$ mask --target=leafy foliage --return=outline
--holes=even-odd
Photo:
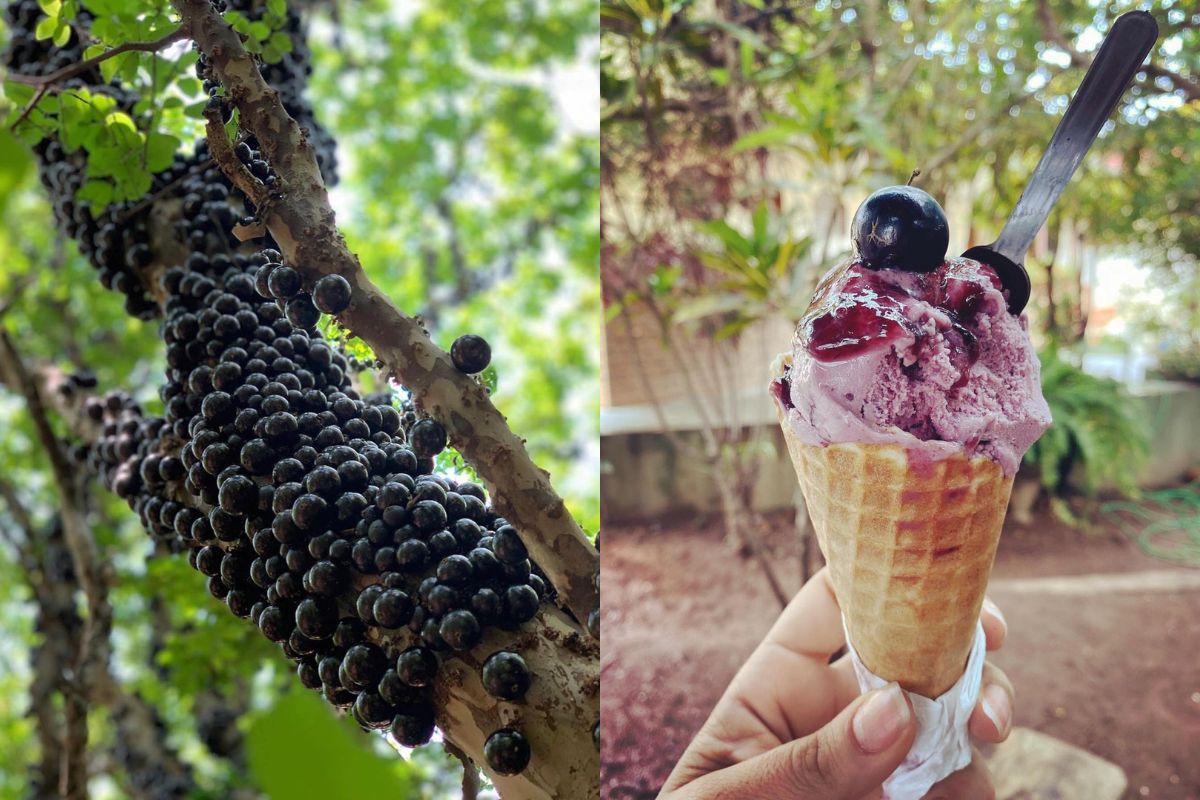
[[[1058,498],[1063,494],[1074,469],[1079,468],[1080,487],[1090,497],[1103,487],[1112,487],[1127,493],[1136,492],[1136,476],[1147,455],[1148,434],[1124,388],[1116,381],[1087,374],[1051,349],[1041,354],[1043,392],[1051,411],[1053,421],[1051,426],[1026,454],[1023,463],[1037,472],[1043,487]],[[1057,512],[1069,518],[1067,507],[1060,500],[1054,504]]]
[[[87,163],[87,181],[78,196],[98,214],[111,203],[137,199],[150,188],[152,176],[168,167],[182,142],[194,139],[206,100],[192,69],[197,57],[189,47],[154,52],[127,51],[99,62],[100,77],[112,84],[105,93],[68,83],[59,91],[42,92],[40,88],[6,79],[0,111],[6,111],[7,128],[26,115],[15,131],[29,146],[54,135],[69,153],[80,153]],[[84,48],[84,58],[98,56],[123,43],[155,41],[178,28],[170,13],[170,3],[157,0],[133,3],[116,0],[87,0],[88,28],[95,42]],[[72,25],[82,8],[79,0],[47,0],[41,4],[46,16],[38,25],[38,38],[50,38],[61,47],[74,36]],[[129,114],[119,109],[116,97],[122,90],[135,92],[141,99]]]

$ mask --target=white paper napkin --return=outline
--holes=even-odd
[[[903,762],[883,784],[884,800],[920,800],[934,784],[971,763],[972,751],[968,736],[967,723],[979,697],[986,647],[985,636],[981,622],[977,624],[976,635],[964,673],[956,684],[935,700],[908,692],[918,723],[918,731],[911,749]],[[851,644],[847,633],[847,646],[862,694],[889,684],[866,668]]]

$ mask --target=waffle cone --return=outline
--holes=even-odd
[[[935,699],[955,684],[962,675],[971,647],[1013,482],[991,458],[958,455],[923,466],[910,465],[904,446],[889,444],[838,443],[819,447],[798,442],[781,410],[783,432],[839,602],[851,642],[866,667],[881,678],[896,681],[907,690]]]

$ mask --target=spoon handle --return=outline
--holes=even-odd
[[[1019,265],[1052,208],[1157,39],[1158,27],[1153,17],[1145,11],[1133,11],[1123,15],[1115,21],[1074,96],[1020,198],[992,248]]]

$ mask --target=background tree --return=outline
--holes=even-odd
[[[596,794],[598,660],[585,613],[543,604],[536,618],[508,632],[488,627],[482,645],[461,653],[448,647],[439,622],[392,630],[359,621],[362,589],[382,580],[431,614],[416,585],[439,566],[436,558],[408,571],[390,563],[393,542],[332,523],[330,539],[367,544],[353,566],[330,554],[336,573],[352,580],[332,601],[343,622],[332,640],[292,634],[282,649],[301,662],[300,677],[340,705],[367,693],[352,715],[372,726],[398,713],[390,741],[416,742],[426,719],[436,720],[451,750],[467,765],[460,788],[441,758],[420,749],[404,760],[379,761],[336,729],[315,740],[297,735],[328,718],[301,696],[275,648],[250,627],[270,604],[285,622],[296,604],[276,579],[258,602],[253,536],[192,529],[200,517],[226,525],[217,486],[178,479],[174,462],[205,427],[200,401],[219,390],[209,384],[180,406],[196,369],[220,364],[221,351],[182,353],[178,319],[203,311],[206,298],[183,297],[182,284],[209,280],[289,337],[334,344],[333,362],[313,364],[299,349],[272,375],[318,370],[327,393],[363,397],[389,388],[370,348],[332,320],[306,332],[232,277],[262,266],[272,212],[300,194],[291,164],[255,161],[282,148],[278,140],[248,135],[249,114],[209,62],[199,68],[176,11],[164,3],[12,3],[0,204],[5,217],[4,327],[12,333],[5,388],[28,401],[14,370],[28,372],[51,436],[34,434],[35,402],[7,406],[12,432],[1,439],[13,491],[8,514],[27,517],[0,567],[33,575],[19,543],[48,541],[62,480],[44,466],[67,454],[75,471],[118,491],[149,525],[152,542],[109,493],[84,490],[76,541],[90,542],[104,574],[81,615],[86,627],[106,601],[114,610],[112,654],[91,646],[90,653],[142,702],[144,730],[166,731],[170,750],[137,754],[104,744],[134,740],[97,709],[104,701],[95,669],[64,689],[99,733],[88,741],[23,721],[20,702],[0,722],[13,730],[0,753],[6,777],[37,758],[34,741],[67,743],[73,761],[37,791],[83,796],[110,775],[130,797],[201,791],[225,797],[252,780],[270,794],[294,796],[322,785],[364,794],[391,782],[396,791],[479,792],[473,762],[481,765],[505,795]],[[598,507],[587,411],[597,394],[585,319],[595,304],[595,135],[586,122],[560,126],[542,73],[567,67],[593,23],[586,7],[473,4],[450,14],[428,7],[405,17],[384,4],[342,5],[336,18],[317,15],[311,54],[298,17],[279,2],[232,4],[223,15],[304,129],[330,183],[339,157],[350,177],[335,197],[351,243],[370,273],[400,306],[420,314],[444,347],[468,328],[487,337],[496,358],[482,377],[511,420],[538,431],[528,444],[535,460],[566,478],[568,507],[588,531],[597,529]],[[519,531],[502,533],[502,575],[490,581],[553,596],[552,575],[575,575],[560,602],[595,593],[597,561],[586,540],[558,521],[558,533],[519,523],[531,502],[554,507],[545,494],[508,504]],[[355,643],[378,643],[391,659],[412,644],[437,650],[441,667],[434,691],[392,683],[386,688],[316,675],[317,655],[339,657]],[[372,464],[363,432],[384,448],[407,439],[373,412],[387,397],[375,394],[332,423],[368,471],[369,517],[385,482],[402,478],[408,463]],[[188,146],[215,115],[225,149],[254,147],[246,166],[276,194],[254,211],[200,147],[190,156]],[[501,699],[485,690],[478,669],[492,651],[505,647],[521,653],[534,678],[525,698]],[[479,464],[420,448],[420,460],[401,484],[469,488]],[[514,549],[565,534],[582,543],[568,567],[541,558],[528,579]],[[470,459],[471,437],[439,402],[427,402],[396,418],[405,430],[431,412]],[[303,592],[313,556],[292,541],[286,571]],[[56,214],[30,185],[33,172],[14,135],[32,145]],[[225,567],[204,589],[191,567],[205,550]],[[202,16],[210,36],[229,35],[208,5],[192,4],[186,31]],[[338,153],[303,97],[313,62],[313,102],[344,144]],[[499,533],[505,520],[465,503],[480,532]],[[349,324],[370,288],[355,266],[352,305],[339,318]],[[517,730],[491,748],[498,769],[484,758],[485,727]],[[251,702],[259,708],[242,742],[236,720]],[[313,284],[328,265],[290,261]],[[17,613],[11,636],[29,641],[28,614]],[[259,522],[279,536],[273,512],[249,511]],[[454,545],[436,545],[470,552],[465,520]],[[275,461],[305,441],[272,443]],[[390,369],[405,356],[375,345]],[[99,287],[87,261],[124,297]],[[516,626],[512,605],[501,605],[499,621]],[[388,531],[397,544],[430,536]],[[459,371],[456,392],[472,393],[472,381]],[[521,764],[520,736],[532,745],[528,767]],[[173,771],[180,789],[149,779]],[[4,602],[23,610],[29,600],[19,591]],[[12,696],[33,677],[18,668]],[[445,506],[451,523],[464,512],[455,501]],[[228,46],[215,55],[250,63]],[[217,595],[246,622],[217,607]],[[0,790],[23,793],[24,779]],[[267,473],[257,483],[282,485]],[[101,394],[125,386],[131,395]]]

